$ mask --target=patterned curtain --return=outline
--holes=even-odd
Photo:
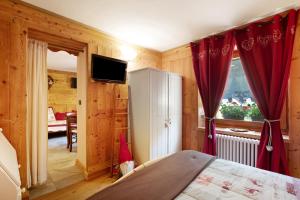
[[[205,114],[205,129],[204,152],[212,155],[216,155],[216,140],[215,133],[216,135],[214,118],[217,112],[224,90],[228,74],[233,52],[234,46],[235,45],[233,32],[229,31],[222,36],[215,36],[208,38],[203,39],[196,43],[191,43],[191,47],[193,59],[194,70],[200,94],[202,101]]]
[[[279,15],[274,16],[271,21],[262,23],[254,23],[241,30],[237,30],[235,36],[243,67],[251,89],[261,112],[265,118],[265,122],[261,133],[261,137],[258,152],[257,167],[268,170],[280,173],[287,174],[288,170],[286,155],[280,125],[280,118],[282,109],[286,95],[288,83],[293,46],[296,26],[297,14],[296,10],[291,10],[287,16],[283,18]]]

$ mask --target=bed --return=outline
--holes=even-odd
[[[171,199],[182,200],[215,200],[219,199],[242,200],[256,199],[259,200],[277,199],[288,200],[300,199],[300,179],[295,178],[259,169],[233,162],[220,159],[195,151],[183,151],[172,155],[157,162],[143,165],[139,167],[129,175],[90,197],[89,200],[126,200],[155,200],[167,200]]]
[[[52,107],[49,107],[48,110],[48,134],[56,133],[61,132],[66,132],[67,130],[67,123],[65,119],[65,116],[61,115],[61,113],[59,113],[55,115]]]
[[[54,120],[56,121],[51,121],[49,122],[48,120],[48,133],[64,132],[68,131],[67,130],[67,124],[66,120]]]

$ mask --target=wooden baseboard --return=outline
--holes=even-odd
[[[78,168],[79,166],[79,168],[84,174],[86,180],[87,175],[87,171],[85,166],[77,159],[76,158],[75,164]]]
[[[104,168],[106,169],[102,169],[97,171],[87,171],[87,173],[85,175],[85,179],[87,180],[91,180],[104,175],[109,173],[110,172],[110,168]]]
[[[77,158],[75,163],[77,167],[78,166],[84,174],[85,180],[91,180],[99,177],[108,173],[109,173],[109,167],[106,167],[102,165],[95,165],[89,168],[89,170],[87,170],[85,166],[84,166]]]
[[[22,200],[29,200],[29,191],[27,190],[24,192],[22,192]]]

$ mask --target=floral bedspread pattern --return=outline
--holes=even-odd
[[[222,199],[239,200],[247,200],[251,199],[260,200],[300,200],[300,179],[298,179],[259,169],[236,163],[220,159],[216,159],[213,163],[197,176],[193,181],[181,194],[176,197],[176,200],[218,200]]]

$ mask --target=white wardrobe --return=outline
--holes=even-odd
[[[139,164],[165,156],[176,152],[182,150],[182,77],[176,74],[149,68],[129,72],[129,78],[128,76],[129,86],[130,116],[130,121],[132,140],[132,145],[134,160]]]

